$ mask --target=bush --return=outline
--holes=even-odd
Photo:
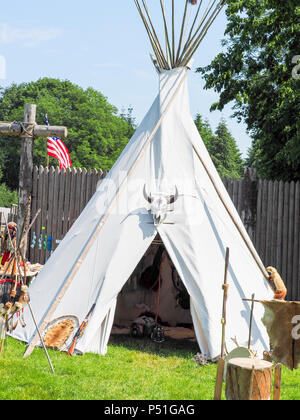
[[[0,184],[0,207],[4,207],[7,208],[11,207],[12,204],[17,204],[18,202],[18,192],[16,191],[12,191],[7,187],[5,183],[1,183],[3,184]]]

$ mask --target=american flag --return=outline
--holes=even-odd
[[[57,137],[48,137],[47,140],[47,153],[48,155],[58,159],[60,163],[60,169],[63,167],[67,169],[68,168],[72,166],[72,164],[70,156],[67,148],[61,140]],[[49,125],[48,116],[46,112],[45,117],[45,122],[48,127]]]
[[[72,166],[72,164],[70,156],[67,148],[61,140],[57,137],[48,137],[47,140],[47,154],[59,160],[60,164],[60,169],[63,167],[67,169],[68,168]]]

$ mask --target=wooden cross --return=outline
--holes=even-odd
[[[33,183],[33,157],[34,139],[39,136],[48,137],[67,137],[67,128],[43,125],[36,125],[36,105],[30,104],[26,104],[24,110],[24,122],[14,122],[10,123],[0,122],[0,135],[4,135],[19,136],[22,140],[22,149],[20,162],[19,183],[19,194],[18,217],[17,222],[19,229],[19,235],[23,225],[28,203],[31,199]]]

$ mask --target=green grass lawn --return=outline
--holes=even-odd
[[[55,374],[51,373],[46,357],[42,349],[37,348],[27,360],[22,357],[25,350],[24,344],[10,338],[7,339],[5,350],[0,359],[0,400],[7,400],[183,400],[209,400],[213,398],[217,364],[212,364],[202,367],[195,363],[193,356],[197,353],[198,349],[196,344],[187,340],[174,340],[168,339],[165,343],[157,344],[149,340],[136,340],[126,336],[113,336],[110,341],[106,357],[89,354],[82,356],[67,357],[65,353],[49,351],[50,357],[54,366]],[[291,372],[283,368],[282,399],[300,399],[300,389],[299,385],[300,371]]]

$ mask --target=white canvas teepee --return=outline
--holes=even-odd
[[[85,332],[76,345],[78,351],[105,354],[113,322],[117,296],[157,234],[161,237],[166,249],[190,295],[192,316],[197,338],[201,351],[209,358],[215,358],[220,354],[221,344],[222,288],[226,247],[230,248],[230,261],[228,274],[229,292],[227,311],[226,343],[228,351],[234,347],[231,338],[236,337],[240,345],[247,345],[249,330],[250,304],[241,299],[250,297],[254,293],[258,299],[271,299],[272,293],[262,273],[262,263],[254,259],[252,250],[245,243],[250,240],[200,137],[189,111],[187,83],[188,67],[182,67],[169,70],[161,70],[159,75],[160,81],[159,94],[133,137],[110,172],[30,288],[32,307],[41,331],[51,321],[62,316],[71,315],[82,321],[92,305],[96,304]],[[269,348],[268,336],[262,322],[263,308],[257,306],[254,312],[252,336],[252,348],[260,352]],[[150,197],[174,195],[177,190],[175,203],[166,205],[164,221],[155,225],[153,216],[149,211],[150,204],[145,197],[145,190]],[[30,344],[27,355],[39,341],[35,326],[25,310],[26,328],[17,327],[13,336]]]

